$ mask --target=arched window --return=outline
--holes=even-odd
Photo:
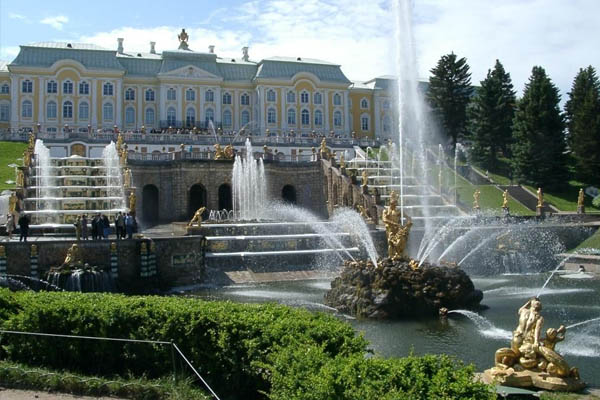
[[[186,101],[195,101],[195,92],[192,88],[186,90]]]
[[[214,102],[214,92],[210,89],[205,92],[205,102]]]
[[[336,111],[335,110],[333,120],[334,118],[334,126],[337,127],[341,127],[342,125],[342,115],[340,111]]]
[[[212,108],[207,108],[205,111],[205,124],[207,128],[209,126],[209,122],[212,121],[214,124],[214,112]]]
[[[5,83],[5,84],[2,85],[0,90],[0,94],[8,94],[10,93],[10,89],[9,85]]]
[[[133,88],[128,88],[125,93],[125,100],[131,101],[135,100],[135,92]]]
[[[135,124],[135,111],[133,107],[127,107],[125,111],[125,122],[127,125],[131,125]]]
[[[82,95],[89,95],[89,83],[84,81],[79,83],[79,94]]]
[[[244,93],[243,93],[240,98],[240,104],[243,105],[249,105],[250,103],[250,98],[248,94]]]
[[[391,120],[390,116],[386,115],[383,118],[383,131],[387,133],[391,131]]]
[[[323,115],[321,110],[316,110],[314,113],[314,122],[315,126],[322,126],[323,124]]]
[[[301,119],[302,125],[309,125],[310,123],[310,114],[308,110],[307,109],[303,109],[301,113]]]
[[[22,82],[22,92],[25,93],[32,93],[32,81],[28,80],[26,80]]]
[[[296,202],[296,190],[294,186],[290,185],[285,185],[282,189],[282,199],[284,202],[289,203],[295,204]]]
[[[68,119],[72,119],[73,117],[73,103],[70,101],[65,101],[63,104],[63,118]]]
[[[150,89],[147,89],[145,93],[145,100],[148,102],[154,101],[155,99],[155,94],[154,90]]]
[[[81,102],[79,105],[79,106],[78,118],[81,120],[87,120],[89,117],[89,104],[86,102]]]
[[[336,105],[341,105],[341,98],[340,94],[336,93],[333,98],[333,104]]]
[[[49,119],[53,119],[57,118],[57,103],[53,101],[51,101],[47,103],[46,110],[46,117]]]
[[[112,104],[107,102],[103,104],[103,120],[106,121],[112,121],[113,119],[113,106]]]
[[[276,124],[276,110],[273,108],[269,108],[267,111],[267,123],[272,124]]]
[[[314,104],[318,104],[316,105],[322,104],[322,97],[321,93],[318,92],[314,94],[313,99]]]
[[[47,93],[50,94],[56,94],[57,92],[57,82],[52,80],[52,81],[47,82]]]
[[[63,83],[63,94],[72,94],[73,92],[73,82],[72,82],[68,80],[64,82]]]
[[[292,91],[288,91],[287,94],[286,101],[289,103],[295,103],[295,92]]]
[[[232,114],[230,110],[225,110],[223,113],[223,125],[227,127],[231,127],[232,125]]]
[[[275,102],[276,100],[276,92],[273,90],[271,89],[267,91],[267,101],[270,102]]]
[[[145,124],[148,125],[154,125],[155,115],[154,109],[150,108],[147,108],[145,114]]]
[[[362,98],[364,99],[361,99],[360,106],[361,109],[368,109],[369,106],[368,101],[366,98]]]
[[[231,95],[229,92],[224,92],[226,93],[223,93],[222,103],[225,104],[232,104],[232,100]]]
[[[107,82],[103,86],[103,95],[106,96],[113,96],[113,86],[112,84]],[[112,108],[112,105],[111,106]],[[111,119],[112,121],[112,118]]]
[[[301,103],[305,104],[309,103],[309,96],[308,92],[304,91],[303,91],[300,96]]]
[[[10,103],[6,102],[7,103],[0,103],[0,121],[7,122],[5,121],[9,121],[10,115]]]
[[[296,112],[293,108],[289,108],[287,114],[287,121],[288,125],[296,125]]]
[[[241,114],[241,122],[242,126],[249,124],[250,120],[250,114],[247,110],[243,110]]]
[[[176,90],[173,88],[169,88],[167,91],[167,100],[170,101],[175,101],[176,99]]]
[[[186,126],[191,127],[195,125],[195,110],[192,108],[188,108],[186,111]]]
[[[167,110],[167,125],[170,126],[174,126],[176,123],[176,111],[174,107],[169,107]]]
[[[361,117],[361,130],[366,131],[370,130],[369,129],[369,116],[365,114],[364,113]]]

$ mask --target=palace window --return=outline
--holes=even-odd
[[[273,90],[271,89],[267,91],[267,101],[270,102],[275,102],[276,100],[276,92]]]
[[[337,127],[341,127],[342,125],[342,115],[340,111],[335,111],[334,114],[333,118],[334,120],[334,126]]]
[[[1,104],[0,105],[0,121],[7,122],[5,121],[9,121],[10,115],[10,105],[7,103],[3,103]]]
[[[267,123],[272,124],[276,124],[276,110],[273,108],[269,108],[267,111]]]
[[[72,119],[73,117],[73,103],[70,101],[65,101],[63,104],[63,118],[68,119]]]
[[[226,127],[231,127],[232,125],[232,114],[230,110],[225,110],[223,113],[223,125]]]
[[[250,123],[250,115],[249,111],[245,110],[246,111],[242,111],[241,116],[241,121],[242,127]]]
[[[316,105],[322,104],[322,97],[321,93],[318,92],[314,94],[313,99],[314,104],[318,104]]]
[[[214,92],[210,89],[205,92],[205,102],[214,102]]]
[[[309,125],[310,123],[310,114],[308,110],[304,109],[301,113],[301,119],[302,125]]]
[[[51,81],[47,82],[47,93],[49,94],[53,94],[57,93],[57,82],[55,81]]]
[[[89,95],[89,89],[90,87],[88,82],[82,81],[84,82],[80,82],[79,87],[79,94],[82,95]]]
[[[106,96],[113,96],[113,85],[110,83],[105,83],[103,86],[103,95]],[[111,119],[112,121],[112,118]]]
[[[296,112],[293,108],[289,108],[287,114],[287,124],[290,125],[296,125]]]
[[[288,91],[287,94],[286,101],[289,103],[295,103],[295,93],[292,91]]]
[[[110,103],[104,103],[103,106],[103,120],[106,121],[112,121],[113,119],[113,105]]]
[[[2,85],[0,89],[0,94],[8,94],[10,93],[10,89],[9,85],[5,83],[5,84]]]
[[[22,82],[22,92],[25,93],[32,93],[32,81],[28,80],[26,80]]]
[[[205,110],[205,123],[207,127],[211,124],[209,123],[212,122],[214,123],[214,113],[213,109],[209,108]]]
[[[223,95],[222,103],[225,104],[229,105],[232,104],[232,100],[231,95],[229,92],[225,92]]]
[[[22,117],[25,118],[31,118],[32,116],[32,102],[28,100],[24,100],[22,104]]]
[[[135,92],[133,88],[128,88],[125,92],[125,100],[131,101],[135,100]]]
[[[249,105],[250,103],[250,98],[248,94],[244,93],[243,93],[240,98],[240,104],[243,105]]]
[[[386,132],[386,133],[391,131],[391,118],[387,115],[386,114],[383,118],[383,131]]]
[[[89,117],[89,104],[86,102],[81,102],[79,105],[78,118],[81,120],[87,120]]]
[[[131,125],[135,124],[135,111],[133,107],[127,107],[125,111],[125,122],[127,125]]]
[[[316,110],[314,114],[314,122],[315,126],[322,126],[323,124],[323,115],[321,110]]]
[[[360,106],[361,109],[368,109],[369,106],[368,101],[366,98],[362,98],[364,99],[361,99]]]
[[[192,108],[188,108],[186,111],[186,126],[191,127],[195,125],[195,110]]]
[[[186,92],[186,101],[192,102],[195,101],[195,91],[192,89],[187,89]]]
[[[341,105],[341,95],[337,93],[336,93],[333,98],[333,104],[338,106]]]
[[[154,124],[155,114],[154,109],[150,108],[147,108],[145,114],[145,124],[148,125],[152,125]]]
[[[175,101],[176,99],[176,90],[173,88],[169,88],[167,91],[167,100],[170,101]]]
[[[147,89],[145,93],[145,100],[148,102],[154,101],[155,99],[155,94],[154,90],[150,89]]]
[[[175,125],[176,123],[176,111],[174,107],[171,107],[167,109],[167,125],[170,126],[170,127]]]
[[[46,110],[46,117],[49,119],[56,119],[57,117],[57,106],[56,102],[52,101],[51,101],[47,103]]]
[[[301,103],[305,104],[309,103],[309,96],[308,92],[302,92],[300,96]]]
[[[73,82],[69,81],[65,81],[64,83],[63,81],[63,94],[73,94]]]
[[[367,115],[362,115],[361,118],[361,129],[364,131],[368,131],[369,129],[369,116]]]

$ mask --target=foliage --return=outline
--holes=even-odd
[[[564,134],[564,119],[559,107],[560,97],[558,89],[552,82],[542,67],[535,66],[529,81],[525,86],[523,97],[518,103],[517,110],[515,115],[513,135],[514,141],[512,148],[513,156],[512,160],[515,176],[520,182],[527,182],[545,189],[559,186],[567,180],[566,158],[565,154],[566,146]]]
[[[592,202],[593,206],[600,209],[600,195],[595,196]]]
[[[473,145],[471,153],[474,162],[487,169],[496,167],[498,150],[502,150],[505,155],[507,155],[512,135],[512,124],[516,103],[515,92],[509,75],[497,59],[493,70],[488,70],[487,77],[481,82],[481,86],[477,90],[472,105],[469,109],[470,128]]]
[[[585,182],[594,183],[600,183],[599,173],[600,169],[600,82],[593,67],[589,66],[585,69],[581,69],[575,78],[565,108],[566,119],[569,134],[568,139],[575,161],[575,176]]]
[[[0,190],[11,189],[15,188],[15,184],[6,184],[6,180],[15,181],[15,169],[7,166],[10,164],[23,164],[16,161],[23,156],[23,152],[27,147],[27,143],[21,142],[4,141],[0,143]]]
[[[427,93],[427,99],[443,128],[446,135],[450,137],[453,147],[455,146],[459,137],[464,134],[466,130],[467,112],[466,110],[473,90],[471,86],[469,67],[465,58],[458,59],[454,53],[442,56],[435,67],[430,71],[432,75],[429,80],[429,87]]]

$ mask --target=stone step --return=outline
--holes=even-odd
[[[286,251],[318,249],[331,246],[353,247],[353,240],[349,233],[342,233],[326,236],[328,235],[312,234],[270,235],[236,236],[215,236],[207,237],[208,252],[219,253],[231,253],[275,251]]]

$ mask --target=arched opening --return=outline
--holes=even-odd
[[[142,220],[144,224],[148,226],[152,226],[157,224],[159,220],[159,189],[154,185],[150,184],[143,187],[142,196]]]
[[[220,185],[218,191],[218,196],[219,210],[233,210],[232,201],[232,193],[231,186],[225,182],[224,184]]]
[[[283,201],[287,203],[296,204],[296,190],[294,186],[290,185],[285,185],[282,189],[282,197]]]
[[[188,219],[191,219],[199,208],[207,206],[207,194],[206,190],[203,185],[199,184],[194,184],[190,189],[189,193],[188,210]],[[207,213],[207,211],[204,212]]]

